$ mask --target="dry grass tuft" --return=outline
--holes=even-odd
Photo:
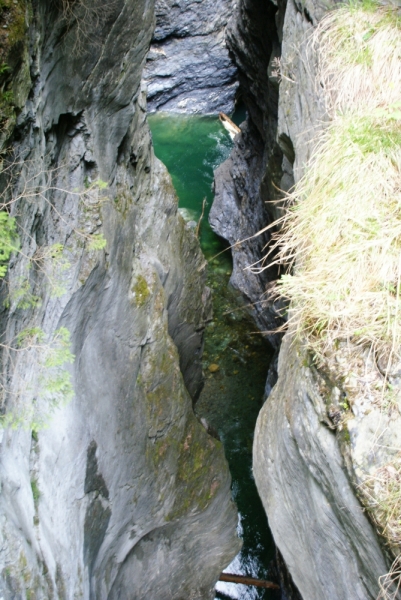
[[[401,555],[396,558],[392,564],[390,571],[385,575],[379,578],[380,592],[377,600],[398,600],[401,589]]]
[[[372,0],[366,0],[362,2],[354,2],[328,14],[321,22],[315,32],[311,42],[320,57],[320,64],[318,80],[324,87],[327,110],[332,117],[341,112],[358,112],[386,106],[399,102],[401,98],[401,14],[394,6],[380,7]]]
[[[360,343],[369,343],[383,351],[390,346],[395,351],[401,344],[400,312],[401,272],[401,139],[400,121],[391,118],[390,114],[372,119],[365,116],[342,117],[326,130],[315,159],[293,194],[294,206],[287,216],[279,241],[281,262],[295,263],[292,275],[284,275],[280,283],[281,293],[292,300],[292,311],[300,333],[308,338],[311,346],[332,344],[335,339],[352,339]]]
[[[279,287],[280,293],[291,300],[292,313],[298,332],[318,354],[340,339],[371,345],[391,362],[398,360],[401,343],[401,106],[401,22],[390,7],[372,11],[370,2],[367,8],[343,7],[324,19],[313,40],[322,53],[320,71],[332,120],[320,139],[312,161],[290,198],[292,207],[285,216],[277,241],[279,261],[293,267],[292,273],[282,276]]]
[[[401,504],[401,453],[398,453],[392,460],[385,465],[379,468],[368,478],[364,482],[360,489],[364,498],[364,503],[371,511],[374,520],[395,554],[396,554],[401,544],[401,530],[400,526]]]
[[[278,251],[278,262],[287,266],[288,270],[278,283],[278,294],[291,301],[292,329],[327,368],[329,355],[346,345],[357,356],[361,351],[375,358],[375,387],[382,374],[382,386],[378,393],[359,386],[357,393],[374,398],[380,396],[379,406],[383,412],[391,399],[398,412],[400,390],[392,387],[393,378],[398,381],[401,361],[401,13],[390,6],[380,7],[371,0],[364,1],[339,8],[324,18],[310,42],[318,54],[320,63],[317,85],[323,87],[330,122],[317,142],[313,157],[302,178],[288,198],[290,208],[275,225],[281,229],[275,236],[275,245],[269,252]],[[381,598],[393,600],[401,594],[401,452],[367,477],[360,488],[364,503],[396,559],[391,570],[380,582]],[[351,406],[354,397],[346,392]],[[267,259],[258,267],[265,268]]]

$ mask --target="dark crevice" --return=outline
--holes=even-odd
[[[313,20],[307,8],[305,6],[303,12],[306,19],[312,26],[313,24]]]
[[[287,158],[289,162],[293,165],[295,160],[295,150],[292,141],[285,133],[281,133],[278,140],[279,144],[280,147],[282,151]]]

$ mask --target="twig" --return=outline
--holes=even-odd
[[[202,207],[202,211],[197,225],[195,231],[196,236],[199,237],[201,223],[204,215],[205,207],[207,202],[206,197],[203,200]]]

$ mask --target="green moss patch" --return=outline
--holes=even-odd
[[[188,425],[178,446],[178,468],[176,480],[177,493],[173,507],[168,516],[168,520],[173,520],[191,511],[201,511],[206,509],[220,487],[220,474],[224,472],[223,456],[222,452],[218,452],[216,446],[218,442],[209,437],[194,419]]]
[[[146,279],[141,275],[139,275],[133,285],[131,289],[133,295],[134,301],[138,307],[142,307],[146,302],[150,295],[150,291]]]
[[[29,69],[29,61],[27,48],[28,44],[28,24],[31,8],[29,3],[25,0],[0,0],[0,131],[4,140],[11,131],[15,122],[16,111],[22,108],[25,103],[31,84]]]

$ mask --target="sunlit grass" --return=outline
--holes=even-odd
[[[312,159],[303,177],[288,196],[288,209],[277,223],[274,248],[278,253],[277,261],[288,269],[277,285],[278,294],[290,301],[290,328],[322,366],[332,370],[331,356],[345,347],[349,353],[348,368],[352,370],[362,355],[374,357],[376,368],[372,383],[376,390],[364,387],[362,392],[384,411],[389,404],[398,412],[399,391],[389,385],[391,368],[401,362],[401,11],[391,6],[380,6],[372,0],[343,5],[322,19],[310,43],[319,58],[317,87],[323,91],[329,122],[316,144]],[[360,487],[361,498],[396,559],[392,571],[381,580],[381,598],[398,598],[401,578],[401,473],[400,453],[365,476]],[[335,377],[345,385],[348,376],[347,369],[334,360]]]
[[[383,106],[388,106],[401,101],[401,12],[392,6],[381,7],[372,0],[367,0],[363,2],[352,2],[327,15],[319,25],[311,42],[319,53],[320,65],[317,84],[324,87],[327,108],[332,117],[341,112],[356,112],[370,110]]]
[[[279,241],[281,261],[294,263],[293,273],[283,276],[280,282],[280,293],[292,300],[292,313],[300,334],[307,337],[312,346],[322,348],[337,339],[353,339],[359,343],[371,343],[378,349],[389,346],[397,351],[401,341],[400,313],[401,241],[401,122],[389,113],[376,118],[368,115],[341,116],[325,131],[314,160],[293,194],[294,207],[288,213]]]

